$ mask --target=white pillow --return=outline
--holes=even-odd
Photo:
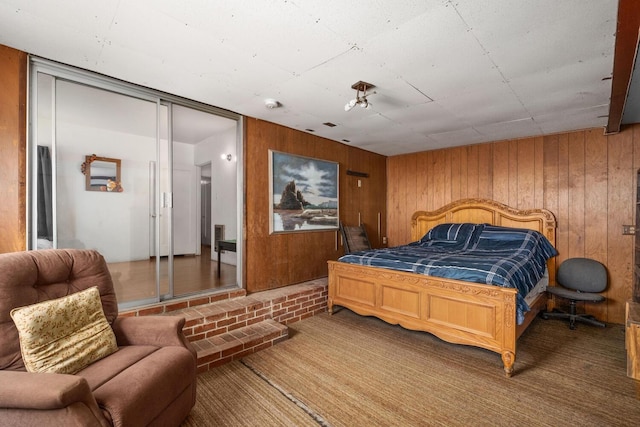
[[[102,307],[98,287],[93,287],[68,296],[23,307],[13,309],[10,314],[18,330],[22,357],[28,372],[41,372],[74,374],[94,362],[118,350],[115,336],[105,317]]]

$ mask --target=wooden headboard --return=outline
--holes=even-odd
[[[462,199],[444,206],[434,211],[417,211],[412,215],[411,234],[412,241],[417,241],[436,225],[444,223],[484,223],[508,227],[530,229],[542,233],[551,243],[555,248],[556,240],[556,220],[554,214],[545,209],[536,209],[520,210],[510,207],[499,202],[485,199]],[[551,258],[548,264],[551,284],[555,282],[555,258]]]

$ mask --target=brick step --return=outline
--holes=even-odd
[[[292,286],[235,297],[198,305],[177,307],[173,310],[168,310],[163,313],[186,317],[183,331],[188,340],[193,343],[198,352],[198,371],[203,372],[211,368],[270,346],[288,338],[288,329],[286,325],[326,310],[327,300],[327,281],[320,279]]]
[[[243,296],[191,307],[183,308],[165,313],[184,316],[186,320],[183,330],[187,339],[192,342],[218,335],[270,319],[286,325],[326,310],[327,288],[326,281],[318,280],[288,287],[254,293],[247,296]]]
[[[204,372],[222,364],[239,359],[247,355],[270,347],[288,338],[288,327],[271,319],[267,319],[260,322],[207,338],[205,338],[192,342],[197,352],[197,360],[198,372]]]

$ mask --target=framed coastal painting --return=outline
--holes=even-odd
[[[269,173],[270,181],[269,185],[270,201],[270,233],[330,230],[337,230],[339,225],[338,204],[338,163],[269,150]]]

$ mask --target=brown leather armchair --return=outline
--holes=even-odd
[[[111,277],[103,258],[97,251],[54,249],[0,254],[0,425],[75,426],[177,426],[185,419],[196,402],[196,352],[181,332],[185,318],[168,316],[128,317],[118,318],[117,302]],[[11,309],[69,295],[93,286],[98,287],[105,316],[116,336],[118,350],[106,357],[95,362],[74,374],[40,373],[27,372],[21,354],[18,331],[10,315]]]

